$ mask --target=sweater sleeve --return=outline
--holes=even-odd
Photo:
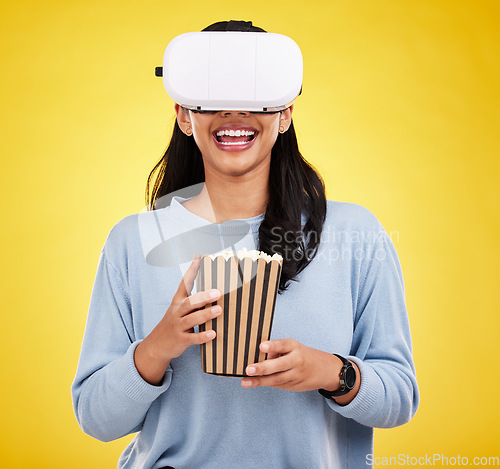
[[[150,406],[170,385],[172,374],[172,367],[168,368],[160,386],[153,386],[142,379],[135,366],[134,351],[140,340],[135,340],[133,328],[131,307],[127,292],[118,272],[108,260],[104,248],[100,257],[91,298],[86,327],[76,376],[72,386],[72,395],[74,411],[79,424],[84,432],[101,441],[110,441],[139,430]]]
[[[358,365],[361,375],[361,384],[357,396],[347,405],[341,406],[328,398],[328,403],[333,410],[366,426],[386,428],[405,424],[414,416],[419,403],[419,394],[412,354],[411,336],[405,300],[403,277],[396,250],[387,232],[383,229],[373,244],[366,252],[364,261],[360,270],[361,281],[358,292],[354,323],[353,337],[349,359]]]

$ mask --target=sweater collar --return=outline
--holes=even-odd
[[[234,236],[237,235],[244,235],[249,232],[258,233],[261,222],[264,218],[265,214],[261,214],[251,218],[229,220],[220,224],[212,223],[188,210],[182,204],[190,198],[183,198],[179,196],[173,196],[170,205],[163,210],[168,210],[168,215],[176,221],[196,228],[200,231],[204,231],[204,227],[207,233],[213,233],[216,228],[218,228],[218,233],[222,235]]]

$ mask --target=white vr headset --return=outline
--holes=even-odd
[[[173,100],[184,107],[196,111],[242,110],[256,112],[275,112],[283,110],[290,106],[302,90],[303,64],[301,51],[297,44],[287,36],[273,33],[229,31],[205,31],[181,34],[173,39],[166,48],[163,61],[163,67],[156,67],[156,76],[163,76],[163,81],[166,91]]]

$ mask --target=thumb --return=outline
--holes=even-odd
[[[174,298],[179,301],[186,297],[190,295],[194,285],[195,280],[199,270],[201,255],[196,252],[191,263],[184,275],[180,283]]]

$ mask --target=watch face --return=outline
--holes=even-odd
[[[346,371],[345,376],[346,387],[349,389],[353,389],[355,385],[356,381],[356,372],[354,366],[349,366]]]

